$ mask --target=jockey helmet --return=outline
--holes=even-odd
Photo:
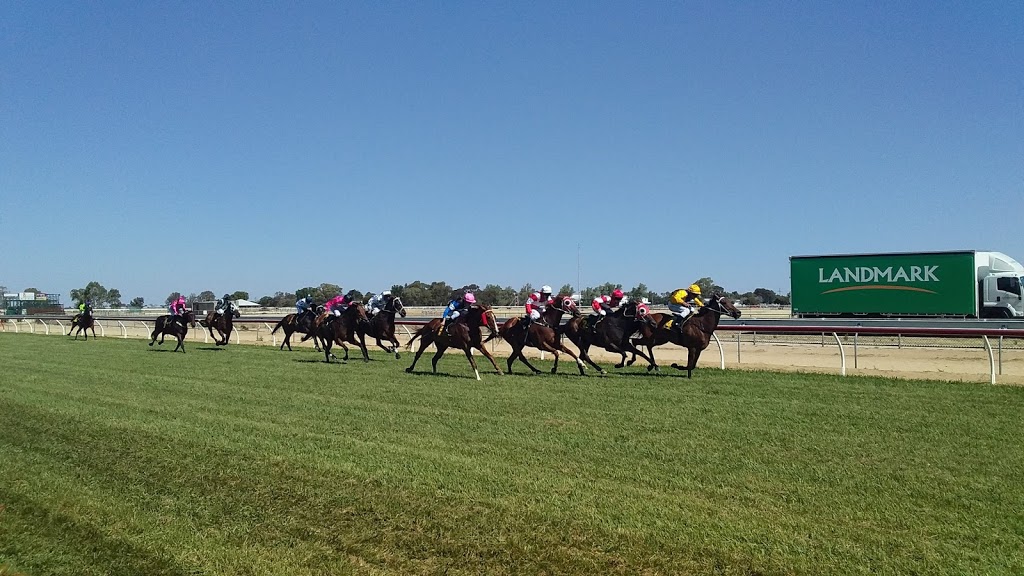
[[[392,294],[390,290],[386,290],[381,293],[381,296],[391,296]]]
[[[469,303],[472,304],[476,303],[475,295],[471,292],[466,292],[464,296],[464,300]]]
[[[688,289],[689,292],[693,294],[699,295],[701,294],[701,290],[700,286],[696,284],[692,284]]]
[[[543,285],[540,291],[543,294],[551,294],[552,290],[550,286],[547,285]]]
[[[226,300],[230,299],[230,295],[225,293],[222,298],[222,299]]]
[[[617,299],[621,299],[625,296],[624,295],[623,291],[620,289],[615,289],[612,293],[612,297]]]

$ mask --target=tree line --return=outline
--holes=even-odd
[[[476,284],[454,287],[443,281],[428,282],[416,281],[406,284],[397,284],[390,287],[391,292],[402,299],[405,306],[438,306],[447,304],[454,296],[472,290],[481,302],[497,306],[514,306],[524,304],[528,295],[540,288],[528,283],[518,288],[489,284],[482,287]],[[656,292],[641,283],[627,290],[621,284],[607,283],[578,290],[568,283],[556,289],[555,294],[580,294],[581,302],[588,303],[595,297],[621,289],[632,299],[646,298],[654,305],[666,305],[672,291]],[[708,276],[696,281],[705,296],[716,293],[724,295],[734,302],[746,305],[790,305],[790,296],[762,287],[748,292],[728,291]],[[264,307],[290,307],[300,298],[310,295],[319,304],[343,292],[341,286],[331,283],[323,283],[319,285],[299,288],[292,292],[279,291],[254,301]],[[123,308],[120,291],[115,288],[108,289],[94,280],[83,288],[71,290],[71,297],[77,304],[89,298],[96,307]],[[211,290],[184,295],[188,302],[216,301],[220,297]],[[365,293],[358,290],[348,290],[347,294],[362,301],[374,295],[373,291]],[[232,300],[250,299],[250,292],[239,290],[229,294]],[[128,303],[129,307],[144,307],[144,297],[135,297]],[[172,291],[165,299],[164,304],[168,305],[183,294]],[[33,288],[24,291],[39,291]]]

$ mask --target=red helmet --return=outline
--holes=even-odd
[[[620,289],[615,289],[612,293],[612,297],[617,299],[621,299],[625,296],[624,295],[623,291]]]

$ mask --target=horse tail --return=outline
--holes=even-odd
[[[273,329],[271,335],[275,334],[279,328],[283,327],[282,326],[285,322],[286,317],[278,321],[278,322]]]
[[[430,324],[428,323],[417,330],[407,344],[407,349],[411,351],[413,343],[416,339],[421,337],[425,335],[430,329]]]

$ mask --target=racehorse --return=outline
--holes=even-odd
[[[168,315],[162,315],[157,317],[154,329],[151,334],[151,342],[147,345],[152,346],[156,340],[157,335],[160,335],[160,340],[158,344],[163,345],[165,335],[171,335],[177,338],[178,343],[174,350],[175,352],[180,348],[183,353],[185,353],[184,340],[190,326],[195,329],[196,324],[195,315],[192,310],[186,310],[184,314],[179,317]]]
[[[311,312],[301,315],[294,313],[287,315],[278,322],[272,331],[272,335],[276,333],[278,329],[284,329],[285,337],[280,347],[281,351],[286,344],[291,352],[292,349],[290,343],[290,339],[293,333],[297,332],[305,335],[302,341],[304,341],[313,335],[313,327],[316,317],[316,313]],[[318,339],[314,338],[314,344],[318,352],[321,350]],[[318,309],[323,310],[321,305]]]
[[[231,309],[218,316],[215,311],[210,311],[207,315],[204,320],[200,321],[201,325],[209,330],[210,335],[214,340],[216,346],[224,346],[228,344],[229,338],[233,328],[233,318],[238,318],[240,314],[236,307],[232,304]],[[215,328],[221,335],[222,339],[220,340],[212,333]]]
[[[512,374],[514,361],[518,358],[535,374],[542,372],[530,363],[522,353],[524,347],[529,346],[554,354],[554,364],[550,372],[556,374],[560,352],[564,352],[574,359],[582,376],[586,367],[581,359],[561,342],[560,325],[563,314],[567,313],[574,317],[580,317],[581,313],[572,298],[566,295],[558,295],[542,314],[540,322],[532,322],[527,326],[522,318],[516,317],[508,320],[498,329],[498,335],[508,342],[512,349],[512,353],[508,358],[508,373]],[[484,343],[498,336],[493,333]]]
[[[366,346],[356,339],[358,329],[357,325],[368,321],[364,305],[359,302],[352,302],[340,316],[336,317],[331,313],[325,313],[317,317],[314,323],[313,332],[313,337],[320,340],[325,357],[325,362],[330,363],[331,358],[337,358],[330,352],[334,343],[340,346],[346,351],[342,362],[347,362],[349,355],[349,351],[345,341],[361,348],[364,362],[369,362]]]
[[[70,336],[77,326],[78,330],[74,338],[76,341],[80,333],[84,333],[84,338],[88,340],[88,331],[91,330],[95,339],[96,335],[95,330],[95,323],[94,318],[90,310],[87,310],[83,313],[76,314],[72,319],[70,330],[67,335]]]
[[[441,328],[444,321],[439,318],[433,319],[417,331],[407,345],[411,350],[414,340],[420,338],[420,346],[415,355],[412,365],[405,370],[411,374],[417,362],[424,351],[430,344],[434,344],[437,350],[432,359],[432,372],[437,373],[437,364],[446,349],[451,347],[463,350],[478,380],[480,380],[479,371],[471,350],[475,348],[488,358],[499,375],[502,373],[493,356],[483,345],[481,327],[486,326],[491,332],[490,340],[498,331],[495,315],[488,305],[473,305],[456,320],[451,322],[446,330]]]
[[[672,367],[687,371],[687,377],[691,378],[699,357],[703,350],[707,348],[723,314],[738,320],[742,312],[736,308],[733,303],[723,296],[716,294],[710,298],[705,306],[684,322],[681,330],[668,322],[673,319],[671,314],[653,314],[653,319],[657,322],[655,327],[643,326],[640,331],[642,338],[633,339],[632,344],[646,346],[650,354],[650,363],[648,370],[655,370],[659,368],[654,360],[653,347],[671,342],[688,350],[687,366],[681,366],[673,362]],[[636,358],[635,354],[628,364],[632,365]]]
[[[369,335],[375,338],[377,346],[389,353],[394,353],[397,360],[401,354],[397,351],[400,344],[395,335],[395,317],[396,313],[404,318],[407,314],[400,298],[388,294],[384,299],[384,303],[379,312],[371,318],[368,323],[358,325],[359,338],[365,349],[365,336]],[[382,343],[382,338],[387,340],[392,345],[385,347]]]
[[[647,306],[636,302],[629,302],[614,312],[594,322],[590,319],[582,316],[570,320],[562,329],[562,333],[570,339],[580,350],[579,357],[594,367],[602,374],[607,373],[589,357],[589,348],[595,345],[622,355],[622,361],[614,366],[618,368],[624,367],[626,352],[632,352],[651,362],[647,356],[630,342],[630,337],[644,324],[654,327]]]

